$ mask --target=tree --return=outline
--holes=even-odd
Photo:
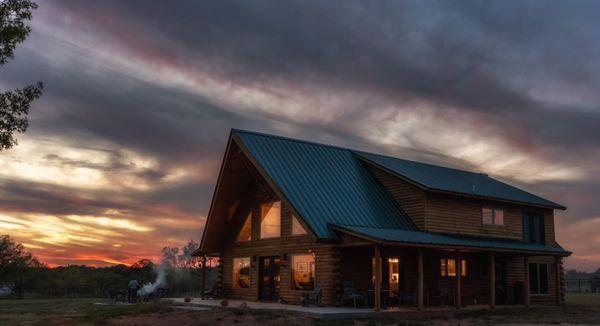
[[[30,253],[25,251],[23,245],[12,240],[9,235],[0,236],[0,281],[8,282],[13,286],[13,290],[16,294],[18,298],[22,298],[25,287],[35,280],[35,271],[40,268],[44,268],[46,266],[41,263]]]
[[[12,134],[16,132],[21,133],[25,132],[28,126],[28,121],[27,117],[31,103],[42,95],[43,83],[39,82],[35,85],[30,85],[23,88],[11,91],[0,92],[0,151],[14,146],[18,143]],[[31,29],[25,22],[31,20],[33,10],[37,9],[37,4],[30,0],[0,0],[0,65],[5,64],[8,60],[13,58],[16,45],[23,42],[29,34]]]

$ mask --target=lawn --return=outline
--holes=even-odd
[[[382,314],[378,317],[352,320],[320,321],[297,313],[232,309],[216,309],[201,311],[177,309],[165,304],[115,305],[99,305],[100,299],[46,299],[0,300],[0,325],[166,325],[222,325],[241,324],[245,326],[258,325],[262,326],[273,325],[349,325],[461,325],[520,324],[518,323],[539,324],[600,324],[600,294],[567,294],[567,306],[561,307],[552,306],[527,308],[521,307],[506,307],[490,310],[451,312],[447,315],[433,318],[424,313],[407,321],[407,315],[395,314]]]
[[[96,304],[106,302],[102,299],[32,299],[16,300],[0,299],[0,325],[92,325],[101,324],[108,320],[124,316],[133,316],[143,314],[158,314],[172,312],[173,308],[166,304],[114,305],[102,305]]]

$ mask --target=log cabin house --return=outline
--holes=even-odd
[[[322,305],[340,306],[349,289],[355,292],[376,310],[390,306],[413,305],[420,309],[425,306],[454,305],[458,308],[474,304],[561,304],[563,300],[563,275],[562,258],[571,254],[555,242],[554,209],[565,210],[563,206],[492,178],[486,175],[327,145],[247,131],[232,130],[228,142],[200,246],[194,255],[218,257],[220,274],[216,287],[223,298],[273,301],[281,299],[297,305],[307,293],[318,291]]]

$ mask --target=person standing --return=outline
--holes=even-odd
[[[132,279],[128,284],[128,302],[131,303],[136,303],[137,301],[137,293],[140,286],[136,279]]]

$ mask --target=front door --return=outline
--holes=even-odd
[[[275,301],[279,298],[280,278],[280,260],[279,256],[270,256],[266,257],[260,257],[259,262],[259,299],[266,301]]]

